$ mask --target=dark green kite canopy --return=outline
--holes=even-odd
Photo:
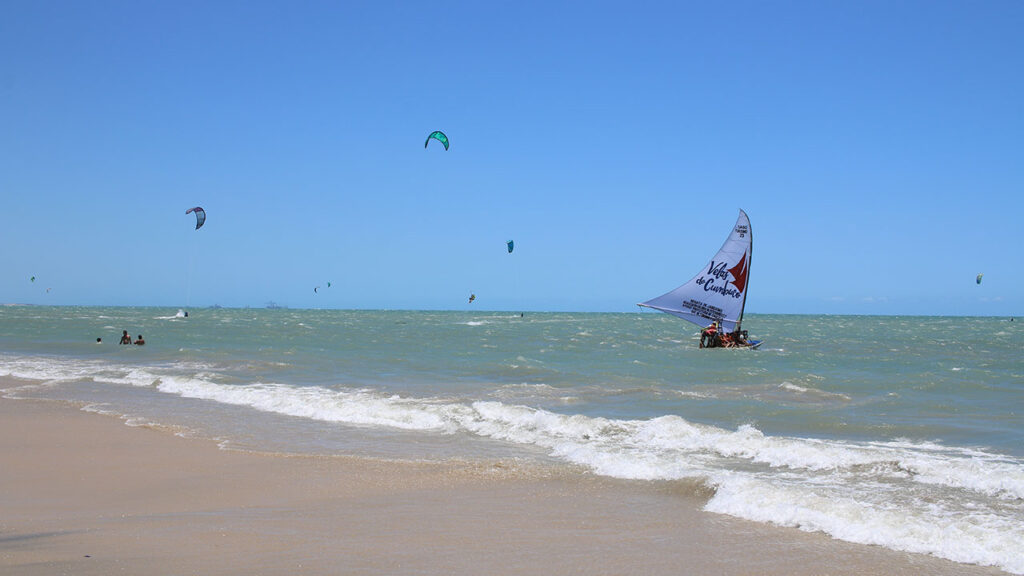
[[[447,152],[449,145],[449,141],[447,137],[443,132],[439,131],[433,131],[427,138],[424,145],[426,149],[431,139],[434,139],[442,143],[442,144]]]
[[[206,217],[206,213],[202,207],[197,206],[187,210],[186,215],[190,213],[195,213],[196,220],[196,224],[195,228],[196,230],[200,229],[203,225],[205,221]]]

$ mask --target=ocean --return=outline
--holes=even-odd
[[[180,434],[215,439],[227,449],[423,460],[512,460],[638,482],[675,482],[707,492],[706,511],[828,534],[835,538],[1024,573],[1024,321],[1007,318],[774,315],[747,315],[743,327],[764,343],[759,350],[699,349],[697,328],[681,320],[654,312],[609,314],[255,309],[190,309],[188,315],[166,308],[0,306],[0,377],[17,382],[8,397],[53,399],[124,418],[128,424],[161,427]],[[146,346],[118,346],[121,330],[145,337]]]

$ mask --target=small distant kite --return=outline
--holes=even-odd
[[[314,288],[314,293],[318,293],[318,291],[320,287],[321,286],[317,286],[315,287]]]
[[[30,278],[30,282],[35,282],[36,278],[35,276],[31,276]]]
[[[514,241],[509,239],[506,243],[508,253],[512,253],[514,248]]]
[[[189,209],[186,211],[186,215],[194,212],[196,217],[196,230],[200,229],[204,225],[206,218],[206,214],[203,208],[198,206]]]
[[[976,284],[981,284],[983,275],[983,273],[979,273],[976,278]]]
[[[439,131],[433,131],[427,138],[424,145],[425,149],[426,149],[431,139],[435,139],[441,143],[446,151],[449,149],[449,141],[447,136],[443,132]]]
[[[475,294],[471,293],[471,294],[468,301],[470,304],[473,303],[476,298]]]

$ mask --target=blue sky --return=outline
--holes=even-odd
[[[1024,2],[362,2],[64,2],[8,0],[0,4],[0,186],[6,214],[0,232],[0,303],[259,307],[270,301],[291,307],[465,309],[470,291],[479,297],[471,309],[625,311],[690,279],[719,248],[741,208],[749,214],[754,234],[748,313],[800,313],[1021,315],[1024,311],[1020,241],[1024,152]],[[447,132],[452,149],[421,145],[433,129]],[[209,220],[199,232],[186,208],[204,206]]]

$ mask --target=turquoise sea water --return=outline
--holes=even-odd
[[[760,350],[698,350],[696,327],[662,313],[603,314],[219,309],[196,309],[186,318],[175,309],[72,307],[0,307],[0,374],[24,384],[10,395],[75,401],[91,409],[215,438],[234,448],[418,459],[520,458],[638,482],[698,480],[713,489],[708,511],[828,533],[834,537],[1024,572],[1024,366],[1021,322],[1003,318],[891,317],[748,315],[743,326],[765,343]],[[145,335],[147,346],[117,346],[121,330]]]

